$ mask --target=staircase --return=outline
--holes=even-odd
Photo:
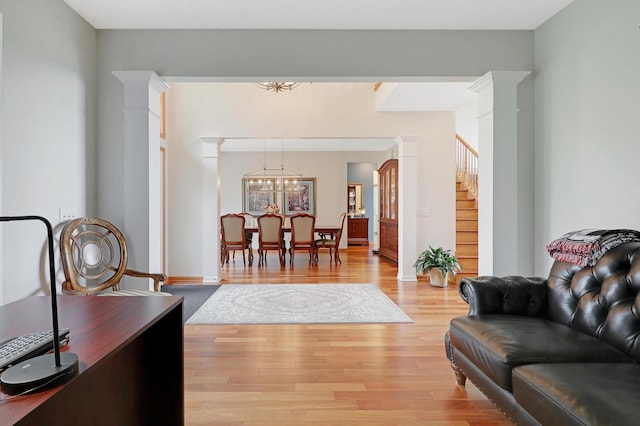
[[[463,182],[459,180],[456,183],[456,256],[462,268],[462,272],[459,272],[456,277],[456,283],[465,277],[474,277],[478,275],[478,214],[477,201],[472,192],[468,190]]]
[[[456,283],[465,277],[474,277],[478,275],[478,205],[477,201],[478,185],[478,153],[466,141],[456,134],[456,149],[457,177],[456,188],[456,256],[462,268],[462,272],[458,273],[456,277]]]

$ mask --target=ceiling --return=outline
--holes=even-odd
[[[376,106],[376,111],[382,112],[441,111],[456,111],[462,107],[476,103],[477,99],[476,93],[468,89],[476,79],[471,79],[465,82],[453,82],[449,81],[427,82],[383,83],[380,89],[383,93]]]
[[[338,29],[427,30],[431,29],[474,30],[533,30],[574,0],[347,0],[138,0],[64,0],[67,4],[97,29]]]

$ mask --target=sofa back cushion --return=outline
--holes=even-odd
[[[591,335],[614,346],[640,362],[640,243],[636,242],[621,245],[609,251],[592,267],[581,267],[575,264],[556,261],[551,269],[548,281],[548,318]]]

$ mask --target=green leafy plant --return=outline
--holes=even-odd
[[[432,246],[428,246],[419,256],[413,266],[416,270],[416,273],[428,273],[433,268],[438,268],[443,278],[445,278],[447,273],[451,273],[454,275],[462,270],[461,266],[455,256],[452,255],[450,250],[446,250],[442,247],[434,248]]]

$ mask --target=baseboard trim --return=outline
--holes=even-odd
[[[170,276],[163,282],[164,284],[197,283],[202,283],[203,281],[203,277],[199,276]]]

